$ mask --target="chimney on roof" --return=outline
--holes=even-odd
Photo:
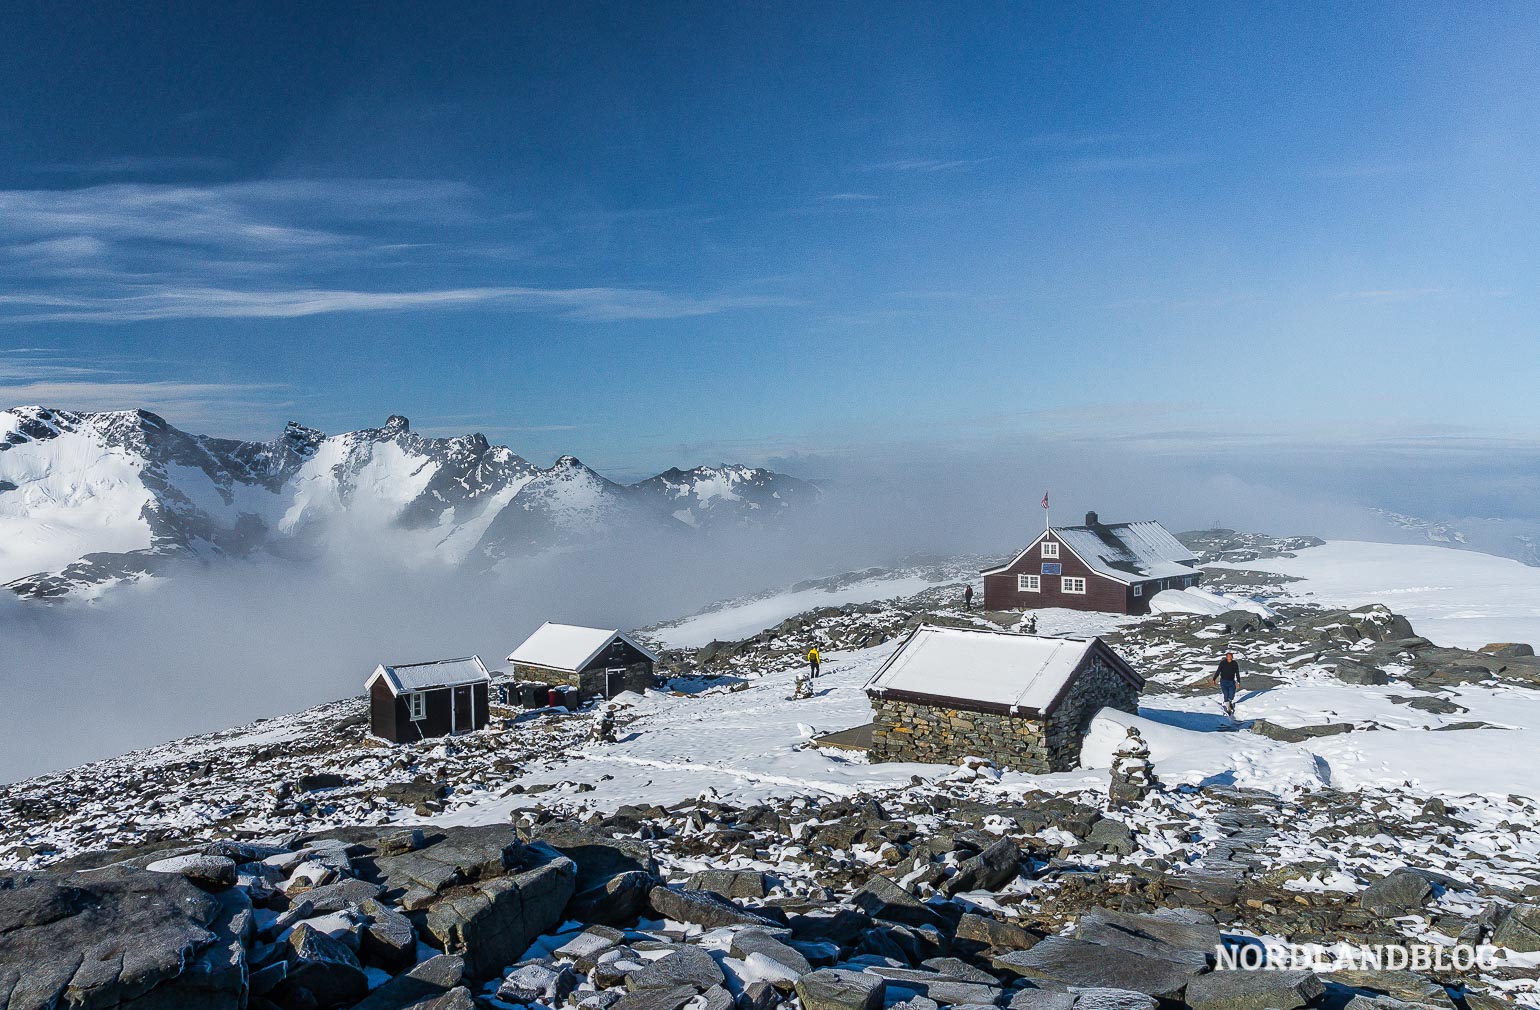
[[[1099,524],[1099,519],[1098,514],[1094,511],[1088,511],[1085,516],[1085,525],[1089,527],[1093,527]]]

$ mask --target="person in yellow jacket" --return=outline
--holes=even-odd
[[[815,678],[820,674],[820,654],[817,647],[813,646],[807,654],[807,659],[809,664],[811,676]]]

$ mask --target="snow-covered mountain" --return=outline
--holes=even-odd
[[[569,455],[544,469],[478,434],[435,439],[414,433],[405,417],[393,416],[382,426],[331,436],[293,422],[273,441],[252,442],[188,434],[146,410],[86,413],[27,406],[0,411],[0,582],[22,596],[49,597],[98,591],[107,585],[161,572],[174,560],[189,557],[310,556],[347,535],[400,558],[483,568],[599,534],[647,533],[686,536],[701,528],[775,521],[818,496],[815,485],[786,475],[740,466],[669,471],[631,486],[611,482]]]
[[[1441,546],[1489,553],[1518,560],[1528,565],[1540,567],[1540,524],[1531,519],[1470,517],[1444,520],[1430,519],[1372,507],[1371,512],[1409,542],[1425,542]]]

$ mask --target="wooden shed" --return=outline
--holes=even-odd
[[[364,684],[370,699],[371,730],[375,736],[397,743],[407,743],[431,737],[455,735],[481,729],[487,725],[490,675],[478,655],[462,658],[420,663],[377,667]]]
[[[1105,707],[1136,714],[1144,679],[1099,638],[1050,637],[920,625],[907,638],[865,685],[873,712],[871,760],[955,763],[969,756],[985,757],[999,766],[1035,774],[1076,768],[1082,741],[1093,717]]]
[[[1108,524],[1100,522],[1096,512],[1088,512],[1083,526],[1049,527],[1006,564],[982,571],[986,610],[1015,610],[1053,607],[1130,614],[1148,613],[1150,597],[1163,590],[1198,586],[1203,574],[1196,568],[1199,559],[1157,521],[1142,521]]]
[[[582,701],[598,697],[611,698],[625,691],[641,692],[652,686],[657,656],[629,636],[615,629],[601,629],[546,622],[507,657],[516,680],[577,687]]]

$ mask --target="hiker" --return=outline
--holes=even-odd
[[[1232,718],[1234,717],[1234,704],[1240,667],[1232,652],[1227,652],[1224,659],[1219,663],[1213,680],[1220,687],[1222,698],[1222,705],[1226,714]]]
[[[971,607],[974,594],[973,588],[970,583],[966,588],[964,593],[965,609],[971,612]]]
[[[807,660],[809,665],[811,677],[815,678],[819,676],[820,672],[820,654],[816,644],[807,652]]]

